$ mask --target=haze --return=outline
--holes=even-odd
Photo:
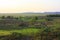
[[[27,12],[51,12],[60,11],[60,0],[0,0],[0,13],[14,13]]]

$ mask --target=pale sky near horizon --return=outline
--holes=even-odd
[[[0,0],[0,13],[13,13],[26,12],[46,12],[44,11],[49,12],[50,12],[53,11],[51,12],[58,11],[60,12],[60,0]]]

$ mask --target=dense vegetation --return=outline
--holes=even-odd
[[[19,17],[9,16],[1,16],[0,19],[0,40],[60,40],[60,15],[48,15],[46,16],[23,16],[25,17],[21,16]]]

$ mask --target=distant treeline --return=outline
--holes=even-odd
[[[1,16],[0,18],[4,19],[5,18],[14,19],[12,18],[18,19],[19,18],[23,18],[23,16],[16,17],[12,16]],[[44,17],[60,17],[60,14],[50,14],[45,16]],[[29,17],[27,18],[31,17],[29,18],[33,17],[37,18],[38,17],[42,17],[44,16],[25,16],[26,18]]]
[[[55,14],[53,15],[47,15],[47,17],[60,17],[60,14]]]

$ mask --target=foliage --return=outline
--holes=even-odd
[[[60,35],[60,20],[59,22],[60,18],[59,20],[60,15],[49,15],[45,16],[24,16],[26,17],[20,16],[21,17],[8,16],[5,17],[5,16],[0,17],[1,21],[0,19],[0,40],[52,40],[56,39],[57,40],[58,39],[59,40],[60,36],[59,37],[58,35]],[[3,21],[3,19],[4,19],[4,20]],[[51,35],[53,36],[50,36]],[[57,34],[57,37],[56,36]],[[54,38],[54,36],[55,36],[55,37]]]

